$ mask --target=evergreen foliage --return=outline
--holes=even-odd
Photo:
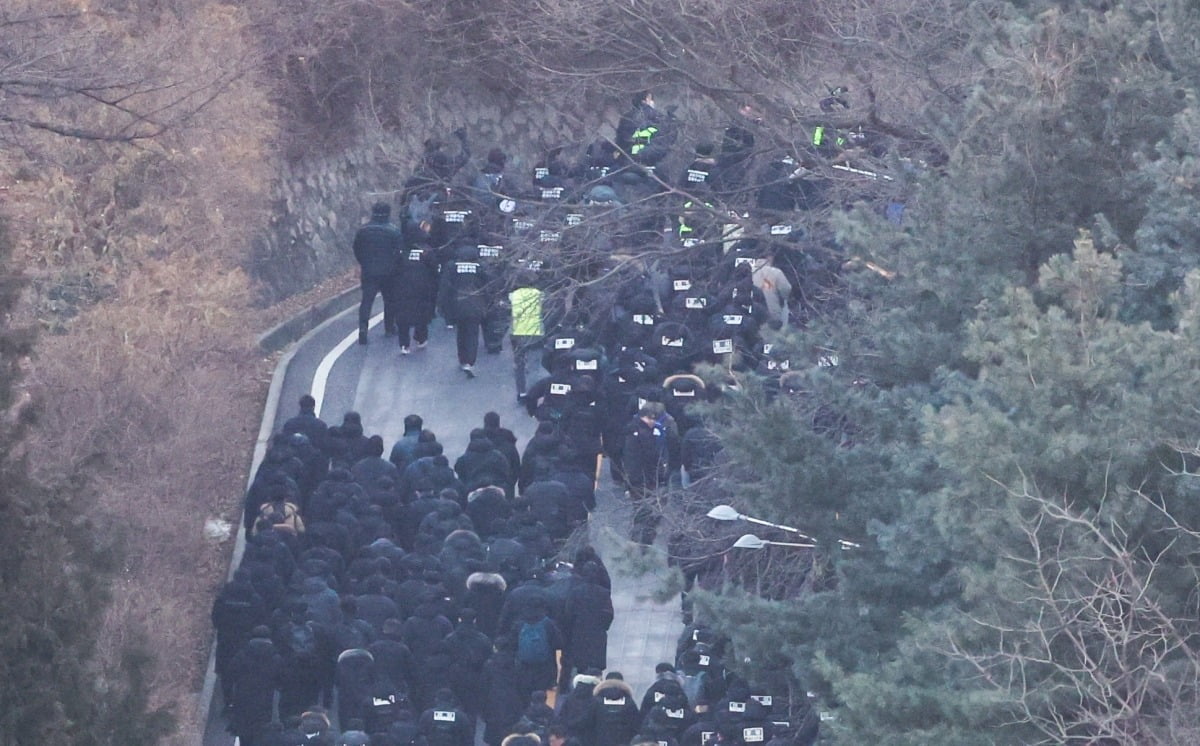
[[[1200,539],[1195,411],[1190,402],[1200,375],[1196,330],[1198,268],[1195,197],[1200,9],[1173,0],[1136,7],[1091,2],[973,3],[983,18],[967,43],[989,72],[955,107],[931,107],[931,125],[950,157],[944,170],[913,183],[902,229],[863,209],[842,216],[839,237],[842,248],[896,274],[850,274],[848,300],[785,341],[799,354],[832,349],[840,364],[805,371],[803,392],[770,400],[749,388],[719,413],[732,469],[728,486],[740,510],[809,531],[819,543],[813,591],[782,601],[713,596],[705,599],[751,667],[785,655],[806,688],[820,691],[837,717],[824,728],[840,743],[936,744],[1097,742],[1130,744],[1194,742],[1200,677],[1194,559]],[[841,537],[864,545],[838,551]]]

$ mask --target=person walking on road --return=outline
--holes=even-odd
[[[536,287],[532,276],[526,275],[518,278],[517,286],[508,293],[512,316],[511,325],[511,341],[514,363],[514,376],[518,401],[522,400],[527,390],[527,358],[529,353],[540,349],[544,340],[543,301],[543,291]]]
[[[448,322],[455,327],[458,360],[461,368],[470,379],[475,377],[474,367],[477,358],[482,322],[488,306],[486,294],[490,277],[480,259],[478,246],[471,244],[459,245],[447,266],[444,283],[445,291],[443,309]]]
[[[661,403],[649,402],[639,410],[626,435],[622,452],[622,468],[633,507],[633,523],[632,540],[647,546],[654,542],[659,516],[657,501],[659,489],[669,484],[669,467],[673,454],[678,452],[679,438],[673,422]]]
[[[430,244],[431,223],[423,220],[416,228],[400,257],[393,291],[395,296],[396,321],[401,354],[407,354],[411,351],[410,343],[415,342],[415,349],[424,349],[429,337],[429,326],[435,311],[440,267],[437,253]]]
[[[358,230],[354,238],[353,247],[354,256],[360,266],[362,298],[360,303],[358,343],[365,346],[368,342],[367,333],[372,308],[376,295],[383,295],[386,331],[395,330],[393,289],[403,242],[402,232],[390,222],[391,206],[383,201],[373,204],[370,221]]]

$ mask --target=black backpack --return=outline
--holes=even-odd
[[[319,641],[312,622],[294,623],[289,625],[287,637],[287,645],[292,657],[296,662],[307,665],[314,664],[319,660]]]

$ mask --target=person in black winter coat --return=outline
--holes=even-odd
[[[469,518],[463,514],[457,501],[442,498],[437,501],[435,510],[424,517],[419,525],[414,548],[418,551],[431,554],[435,553],[452,533],[461,530],[470,532],[473,527]]]
[[[282,432],[287,434],[296,433],[304,434],[312,445],[318,449],[323,449],[328,425],[315,414],[316,401],[311,395],[306,393],[299,398],[299,413],[286,421],[282,428]]]
[[[403,623],[398,619],[394,618],[386,621],[381,629],[379,638],[370,644],[367,648],[374,658],[376,672],[381,678],[385,678],[396,688],[406,691],[410,690],[413,676],[414,664],[412,653],[403,641]]]
[[[434,487],[444,499],[450,499],[458,502],[461,507],[468,491],[449,464],[447,457],[443,454],[438,454],[432,458],[431,464],[427,474]]]
[[[433,703],[434,695],[440,687],[446,686],[450,679],[450,670],[455,658],[451,653],[450,644],[443,638],[427,647],[418,654],[418,665],[414,671],[412,696],[414,704],[423,710]],[[413,621],[414,616],[407,621]]]
[[[568,503],[570,497],[566,486],[560,482],[549,480],[537,480],[524,489],[521,500],[529,503],[529,509],[546,527],[552,539],[560,542],[567,537],[572,526],[568,521],[570,510]]]
[[[442,689],[435,694],[433,707],[424,711],[419,720],[419,729],[428,746],[472,746],[474,742],[475,725],[473,719],[466,713],[459,709],[452,693],[447,689]]]
[[[260,626],[254,629],[250,639],[234,657],[228,670],[233,682],[230,704],[231,713],[230,730],[248,746],[256,746],[264,728],[272,719],[273,700],[280,673],[280,663],[268,627]]]
[[[402,354],[407,354],[411,349],[410,345],[414,342],[417,349],[424,348],[430,334],[428,327],[435,313],[439,282],[440,264],[438,253],[431,245],[432,223],[423,220],[409,236],[401,256],[395,282],[395,304],[399,343]]]
[[[741,107],[739,120],[725,128],[715,168],[709,180],[714,191],[725,201],[734,205],[745,204],[748,200],[744,192],[753,163],[755,148],[755,140],[754,131],[762,121],[761,114],[748,104]]]
[[[673,702],[681,698],[685,708],[689,706],[679,676],[671,663],[662,662],[657,664],[655,670],[656,676],[655,680],[647,689],[642,699],[640,710],[644,715],[650,711],[653,706],[663,701]]]
[[[448,323],[455,325],[458,360],[463,371],[470,377],[474,377],[474,366],[476,361],[482,322],[488,309],[488,297],[490,278],[487,268],[480,258],[478,246],[473,243],[458,246],[443,272],[440,294],[443,299],[443,310]]]
[[[516,445],[517,441],[515,434],[509,429],[501,427],[499,415],[495,412],[487,412],[484,416],[484,432],[495,448],[503,454],[509,462],[511,484],[507,485],[508,492],[512,495],[512,490],[520,471],[520,455]]]
[[[415,614],[404,622],[402,632],[404,641],[414,655],[418,665],[429,655],[437,643],[443,639],[453,631],[453,627],[446,617],[438,613],[437,605],[430,598],[417,605]]]
[[[466,593],[463,597],[463,604],[476,612],[476,625],[480,632],[490,638],[495,638],[498,631],[498,623],[503,605],[507,583],[500,574],[488,572],[475,572],[466,578]]]
[[[350,505],[354,500],[363,498],[365,494],[362,487],[355,482],[350,471],[344,468],[335,468],[330,471],[326,477],[317,487],[313,495],[303,508],[303,515],[306,522],[313,523],[323,521],[334,521],[338,511]]]
[[[566,642],[564,649],[562,664],[564,671],[574,668],[581,670],[592,668],[603,669],[607,667],[607,633],[613,621],[614,615],[610,591],[604,587],[600,568],[593,563],[588,562],[576,568],[577,579],[568,592],[561,622]]]
[[[578,674],[572,678],[570,691],[562,698],[558,721],[565,726],[571,737],[583,741],[590,736],[589,723],[591,704],[595,687],[600,683],[599,670],[594,670]]]
[[[366,649],[354,648],[343,651],[338,655],[336,669],[338,712],[338,723],[346,724],[353,720],[362,720],[366,716],[371,697],[371,691],[375,676],[375,665],[374,658]]]
[[[481,714],[485,722],[484,741],[490,746],[498,746],[513,724],[518,720],[526,700],[516,686],[515,644],[511,638],[498,638],[496,642],[496,649],[482,669],[482,680],[483,700]]]
[[[497,522],[504,521],[512,516],[512,507],[502,488],[494,486],[485,486],[470,492],[467,497],[466,513],[471,520],[480,538],[486,540],[491,538],[496,532]]]
[[[575,552],[573,559],[574,565],[581,566],[586,563],[593,563],[596,567],[596,578],[603,587],[611,591],[612,587],[611,578],[603,561],[595,549],[590,545],[584,545]]]
[[[484,693],[483,683],[480,673],[493,652],[492,640],[476,627],[474,609],[464,608],[460,613],[460,621],[457,627],[445,640],[451,655],[451,664],[448,676],[450,686],[466,711],[473,716],[478,716],[481,711]]]
[[[562,442],[562,437],[556,425],[550,422],[540,422],[534,435],[526,444],[521,461],[521,471],[518,486],[522,491],[536,479],[535,469],[540,461],[544,463],[556,454]]]
[[[558,626],[548,615],[545,609],[532,608],[524,613],[515,627],[517,646],[516,686],[524,693],[525,698],[535,690],[545,690],[555,686],[557,679],[557,652],[564,649],[563,635]]]
[[[413,460],[422,431],[423,425],[423,420],[418,414],[408,414],[404,420],[404,433],[394,444],[389,455],[389,460],[402,472]]]
[[[669,466],[672,454],[678,452],[678,436],[665,420],[665,411],[661,403],[651,402],[641,408],[631,424],[622,447],[622,469],[634,510],[632,540],[648,545],[652,544],[655,537],[658,518],[655,494],[659,488],[667,486]]]
[[[386,477],[395,482],[399,480],[401,474],[394,464],[383,458],[384,446],[382,437],[378,435],[373,435],[368,438],[368,454],[354,463],[351,469],[352,476],[357,483],[365,489],[371,486],[381,477]]]
[[[215,670],[221,682],[224,700],[227,704],[232,702],[233,688],[233,678],[230,674],[230,667],[235,657],[251,639],[255,628],[266,623],[269,617],[267,607],[253,586],[250,570],[243,566],[236,571],[233,579],[222,588],[213,605],[211,617],[216,633]]]
[[[313,707],[301,714],[294,731],[302,740],[298,742],[308,746],[336,746],[336,733],[332,728],[330,717],[326,710],[321,707]],[[297,743],[290,739],[287,743]],[[290,738],[290,733],[284,735]]]
[[[397,618],[400,609],[393,599],[381,592],[360,594],[356,599],[356,606],[358,618],[370,625],[376,636],[382,630],[388,619]],[[375,560],[379,562],[387,562],[384,560]]]
[[[466,451],[455,463],[454,468],[456,473],[468,490],[490,485],[501,486],[510,489],[510,485],[515,481],[510,479],[510,461],[493,444],[484,429],[478,428],[471,431],[469,444]]]
[[[545,588],[542,571],[535,571],[523,581],[508,590],[498,622],[497,634],[515,638],[517,628],[522,620],[531,617],[535,619],[541,614],[546,613],[550,610],[550,603]]]
[[[631,687],[625,683],[619,672],[609,672],[604,680],[595,688],[586,718],[581,725],[585,746],[625,746],[636,733],[640,722],[639,712]]]
[[[441,566],[443,584],[458,603],[466,593],[466,580],[474,570],[486,564],[486,550],[478,534],[470,530],[458,529],[451,532],[445,539],[438,556]]]
[[[390,223],[391,208],[387,203],[379,202],[373,206],[370,221],[356,232],[353,244],[354,257],[360,265],[362,297],[359,310],[359,344],[367,344],[367,330],[375,297],[379,294],[384,295],[385,327],[394,329],[394,300],[392,294],[403,243],[402,232]]]
[[[558,457],[550,463],[547,478],[552,481],[556,481],[564,485],[567,491],[567,499],[565,503],[566,520],[570,528],[574,529],[577,525],[587,520],[588,514],[596,509],[595,484],[597,464],[594,460],[581,464],[577,452],[564,444],[558,451]]]
[[[350,468],[359,460],[371,455],[371,447],[368,439],[364,434],[361,418],[358,412],[348,412],[344,414],[342,424],[329,429],[326,440],[331,462],[331,468]]]

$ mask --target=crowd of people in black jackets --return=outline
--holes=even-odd
[[[524,288],[546,293],[536,304],[546,329],[586,327],[614,361],[620,348],[638,348],[659,360],[663,373],[685,372],[698,360],[753,367],[763,362],[761,330],[788,324],[796,312],[812,308],[845,260],[829,243],[822,210],[839,200],[882,197],[891,177],[848,165],[848,159],[882,154],[881,140],[862,131],[841,133],[819,126],[801,147],[759,143],[755,138],[762,119],[749,106],[715,143],[698,142],[691,148],[678,147],[686,128],[673,115],[659,112],[651,93],[641,92],[621,120],[613,139],[602,138],[573,154],[563,147],[551,147],[537,159],[526,179],[512,176],[506,151],[493,147],[481,164],[471,166],[466,131],[459,129],[457,154],[438,138],[431,138],[416,169],[400,191],[393,225],[393,204],[380,201],[354,239],[354,251],[362,272],[359,342],[368,344],[368,324],[376,296],[383,295],[385,333],[397,337],[403,355],[425,345],[431,321],[440,314],[455,329],[460,367],[472,376],[481,340],[488,353],[498,353],[509,331],[526,347],[538,333],[519,329],[511,291]],[[893,200],[884,211],[898,221],[904,204]]]
[[[274,438],[245,498],[246,545],[242,561],[215,601],[216,665],[230,728],[244,746],[473,746],[481,719],[483,742],[497,746],[572,739],[581,746],[620,746],[649,740],[670,746],[753,746],[771,741],[775,729],[789,746],[805,743],[816,721],[799,730],[772,720],[770,695],[751,695],[747,684],[721,666],[723,642],[700,626],[686,632],[675,664],[666,663],[639,706],[619,673],[607,672],[607,632],[613,620],[610,575],[595,549],[577,540],[595,496],[562,464],[562,441],[542,430],[519,454],[515,436],[490,412],[452,467],[436,437],[416,414],[405,418],[405,432],[385,457],[382,437],[365,435],[357,413],[347,413],[340,425],[329,427],[315,415],[315,401],[308,395]],[[557,692],[556,708],[547,704],[547,690]]]
[[[719,146],[697,144],[676,185],[664,173],[680,132],[672,116],[659,113],[650,94],[639,93],[613,139],[594,142],[574,166],[555,147],[534,166],[530,186],[514,187],[498,148],[472,176],[460,174],[469,157],[465,132],[456,157],[434,138],[404,189],[396,227],[388,203],[378,204],[354,243],[364,280],[358,340],[365,345],[373,299],[384,296],[385,328],[406,355],[424,346],[436,313],[457,329],[459,363],[471,377],[481,333],[487,352],[499,352],[505,334],[513,334],[518,399],[540,424],[524,450],[490,411],[455,463],[416,414],[405,419],[405,432],[386,454],[382,437],[366,435],[356,412],[331,428],[317,417],[309,395],[274,438],[245,498],[245,557],[213,606],[217,669],[230,728],[244,745],[472,746],[478,719],[489,746],[628,746],[747,746],[812,744],[819,722],[810,707],[758,691],[722,665],[726,642],[703,627],[687,627],[675,661],[659,665],[658,678],[639,704],[619,673],[607,672],[607,631],[613,620],[610,577],[598,553],[581,541],[604,459],[633,505],[633,541],[654,543],[664,488],[698,482],[717,469],[721,444],[693,405],[717,395],[693,370],[702,361],[763,378],[769,390],[788,390],[792,360],[762,332],[787,325],[813,275],[826,271],[802,228],[805,212],[826,204],[828,151],[864,144],[823,128],[802,151],[763,154],[756,150],[752,115],[726,129]],[[539,353],[543,374],[526,386],[526,356]]]

